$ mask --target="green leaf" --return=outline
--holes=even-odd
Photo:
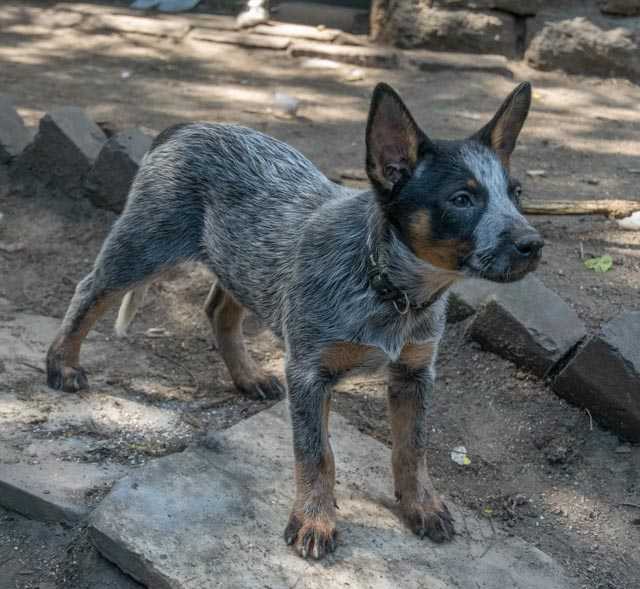
[[[600,272],[600,273],[609,271],[613,265],[613,259],[608,255],[602,255],[604,256],[589,259],[584,261],[584,265],[588,268],[596,272]]]

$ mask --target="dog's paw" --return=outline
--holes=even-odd
[[[238,386],[238,388],[242,394],[250,398],[260,400],[277,400],[283,398],[285,393],[285,387],[277,377],[273,376],[267,376],[263,378],[249,383],[244,383]]]
[[[47,383],[49,387],[58,390],[62,390],[66,392],[76,392],[89,388],[88,380],[85,370],[79,367],[69,367],[59,366],[48,362],[47,369]]]
[[[446,542],[451,540],[455,534],[453,522],[453,518],[447,507],[442,501],[434,502],[427,501],[420,503],[411,503],[410,505],[402,506],[402,512],[409,526],[415,534],[421,538],[428,537],[435,542],[440,543]]]
[[[310,557],[319,560],[328,554],[335,551],[337,543],[337,532],[335,526],[335,522],[325,517],[298,517],[294,512],[290,517],[289,522],[285,530],[284,535],[285,542],[289,545],[293,545],[300,556],[305,559]]]

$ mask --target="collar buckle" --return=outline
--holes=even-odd
[[[396,298],[392,301],[393,305],[397,312],[401,315],[405,315],[409,312],[411,305],[408,295],[405,291],[401,291],[401,295],[400,304],[398,302],[399,298]]]

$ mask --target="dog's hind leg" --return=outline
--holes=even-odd
[[[245,310],[222,286],[217,283],[212,286],[206,301],[204,309],[212,327],[219,351],[228,369],[236,388],[245,395],[255,398],[264,399],[276,399],[283,396],[284,388],[277,377],[266,374],[255,364],[246,347],[242,331],[242,326]]]
[[[163,213],[150,214],[143,211],[126,211],[116,223],[106,240],[91,272],[78,284],[60,329],[47,354],[47,383],[53,388],[73,392],[88,387],[86,374],[79,364],[79,355],[82,342],[94,323],[126,292],[142,285],[161,272],[181,262],[198,258],[198,231],[185,231],[171,217],[172,211],[167,208]]]

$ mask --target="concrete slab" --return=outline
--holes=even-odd
[[[50,456],[42,461],[34,459],[29,463],[8,464],[0,461],[0,503],[3,507],[39,521],[63,522],[72,524],[84,518],[95,504],[110,488],[114,481],[126,473],[126,468],[119,465],[103,465],[66,462]]]
[[[0,505],[33,519],[72,523],[84,517],[107,492],[115,480],[140,464],[145,458],[136,450],[142,443],[159,447],[166,440],[186,430],[176,413],[167,408],[151,406],[134,398],[125,398],[118,388],[99,384],[99,378],[90,394],[73,395],[49,389],[44,382],[44,357],[48,344],[53,340],[60,320],[17,311],[9,301],[0,299]],[[84,351],[90,367],[102,359],[115,357],[120,352],[94,332],[89,337]],[[150,364],[142,357],[140,367],[142,371],[149,370]]]
[[[398,588],[424,588],[500,589],[515,587],[526,589],[562,589],[574,586],[557,563],[547,555],[518,538],[491,529],[490,523],[451,505],[459,534],[451,544],[436,545],[413,536],[386,506],[391,503],[390,449],[355,430],[340,415],[331,416],[332,441],[336,455],[339,545],[336,553],[321,563],[303,561],[283,542],[282,535],[292,498],[292,454],[287,409],[283,402],[227,430],[214,450],[198,449],[159,459],[119,481],[90,518],[90,533],[96,547],[123,570],[153,589],[182,589],[260,587],[311,589],[333,587],[372,588]]]
[[[586,328],[574,310],[559,296],[544,285],[540,280],[533,276],[528,276],[521,281],[504,286],[491,295],[479,310],[469,329],[470,335],[485,348],[506,358],[540,376],[544,376],[578,344],[586,335]]]

